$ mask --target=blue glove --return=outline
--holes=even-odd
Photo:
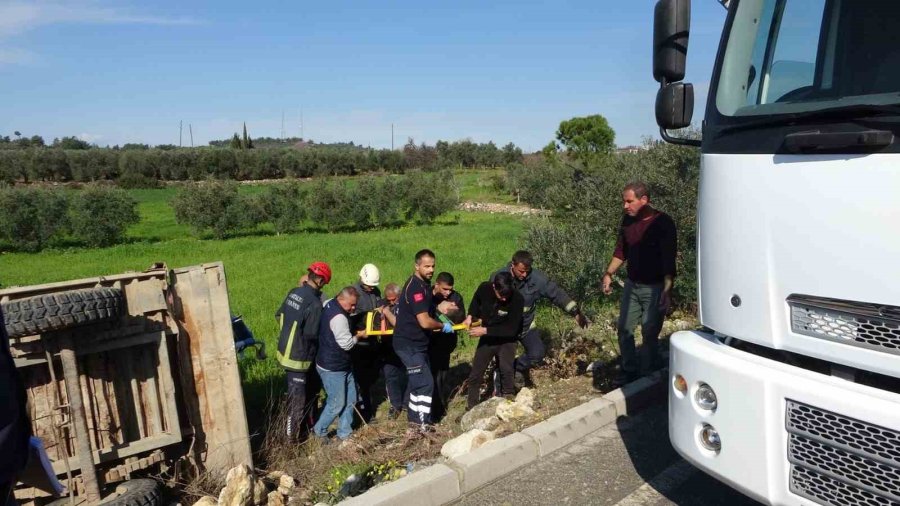
[[[452,333],[453,331],[453,327],[452,323],[448,322],[444,322],[442,330],[443,333]]]

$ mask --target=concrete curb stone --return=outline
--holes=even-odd
[[[469,453],[429,467],[390,483],[376,487],[359,496],[342,501],[340,505],[407,505],[426,506],[447,504],[524,466],[574,442],[612,423],[617,417],[633,414],[648,406],[665,398],[668,372],[664,369],[622,387],[511,435],[493,441]]]
[[[353,506],[375,506],[380,505],[389,506],[433,506],[441,505],[459,498],[461,494],[458,472],[444,464],[435,464],[392,482],[374,488],[358,496],[342,501],[340,505]]]
[[[460,489],[463,494],[470,492],[507,474],[537,459],[539,450],[537,441],[526,435],[521,433],[515,433],[508,436],[498,439],[471,452],[449,460],[446,464],[458,471],[460,482]]]

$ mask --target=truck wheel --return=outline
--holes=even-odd
[[[158,506],[162,504],[161,487],[157,481],[150,479],[134,479],[117,484],[111,493],[105,494],[99,504],[105,506]],[[69,506],[69,497],[62,497],[44,505],[45,506]],[[87,506],[83,496],[76,496],[75,501],[76,506]]]
[[[96,288],[52,293],[7,302],[0,306],[4,317],[6,330],[10,338],[25,336],[111,320],[119,317],[123,304],[122,290],[113,288]]]

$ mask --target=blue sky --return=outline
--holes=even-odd
[[[651,76],[652,0],[552,2],[320,2],[200,1],[116,2],[85,0],[23,2],[0,0],[0,135],[39,134],[48,139],[72,134],[102,145],[135,142],[178,144],[178,121],[184,120],[184,144],[189,144],[188,124],[192,124],[195,146],[232,135],[246,120],[251,136],[280,136],[283,111],[287,136],[299,136],[301,106],[305,136],[319,142],[352,141],[366,146],[391,147],[391,123],[398,147],[409,137],[431,144],[438,139],[513,142],[528,150],[537,150],[551,140],[560,121],[575,116],[603,113],[617,132],[617,145],[635,144],[657,132],[653,115],[656,85]],[[688,74],[698,93],[695,120],[701,115],[725,11],[715,0],[694,0]]]

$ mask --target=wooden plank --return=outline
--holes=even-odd
[[[183,390],[189,413],[193,418],[198,446],[208,450],[201,458],[207,469],[223,473],[235,465],[243,463],[252,465],[246,417],[236,355],[234,351],[225,272],[220,262],[174,271],[177,314],[182,332],[179,336],[179,365],[190,364],[189,374],[182,374]]]
[[[93,452],[94,462],[99,464],[123,459],[133,457],[142,453],[163,448],[167,446],[181,442],[180,438],[167,434],[160,434],[162,435],[142,439],[142,440],[121,445],[112,448],[108,448]],[[54,471],[57,475],[65,474],[65,467],[63,461],[56,461],[52,463]],[[81,468],[77,460],[70,460],[71,469],[74,471]]]
[[[161,411],[163,407],[158,393],[157,382],[157,368],[153,363],[157,353],[150,353],[157,351],[146,346],[143,346],[138,349],[138,363],[142,373],[140,378],[141,388],[141,405],[143,406],[147,423],[147,435],[156,435],[162,432],[162,416]]]
[[[157,330],[145,331],[141,328],[142,332],[125,336],[118,336],[112,335],[105,340],[95,339],[80,341],[76,354],[80,356],[133,347],[157,342],[161,337],[162,330]],[[31,356],[18,359],[14,359],[17,368],[47,363],[42,350],[39,356]],[[165,326],[160,324],[161,328]]]
[[[127,370],[128,386],[131,392],[132,407],[139,430],[136,439],[144,438],[149,436],[146,424],[145,414],[141,400],[141,396],[137,372],[135,365],[135,351],[132,347],[132,349],[123,350],[121,355],[127,358],[127,362],[129,366]]]
[[[133,374],[128,359],[128,353],[119,352],[112,354],[113,359],[111,362],[115,369],[114,380],[114,386],[119,416],[119,421],[123,434],[122,443],[126,443],[140,439],[141,435],[139,419],[140,415],[134,409],[135,400],[131,387],[131,378]]]
[[[104,354],[93,354],[84,358],[88,368],[93,396],[89,402],[94,406],[94,412],[97,434],[98,448],[112,447],[113,442],[111,435],[113,427],[111,411],[108,398],[108,387],[110,380],[106,362],[109,358]]]
[[[168,342],[164,334],[158,345],[158,372],[157,376],[160,382],[164,408],[164,431],[170,434],[176,435],[181,439],[181,424],[179,423],[174,378],[172,374],[169,352],[168,351]]]

